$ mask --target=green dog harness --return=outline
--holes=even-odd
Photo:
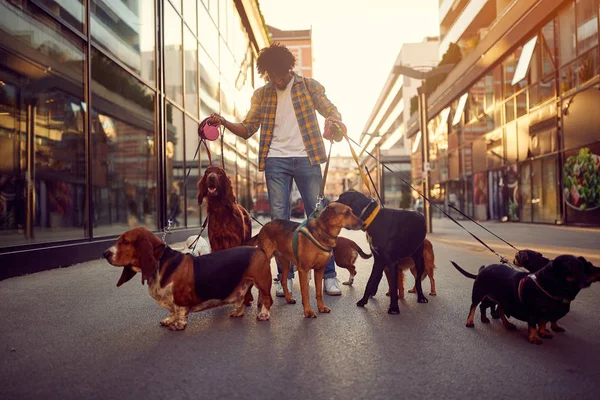
[[[316,240],[309,230],[306,225],[310,219],[316,218],[313,213],[308,219],[303,221],[293,233],[292,238],[292,246],[294,255],[297,261],[299,260],[298,251],[298,237],[299,233],[303,234],[316,246],[320,249],[327,252],[331,253],[333,248],[328,246],[324,246]]]

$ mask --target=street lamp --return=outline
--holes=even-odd
[[[417,89],[418,95],[418,116],[422,143],[421,147],[422,157],[422,193],[430,198],[430,181],[429,148],[429,138],[427,130],[427,123],[428,119],[427,110],[427,95],[426,88],[424,84],[426,79],[441,74],[447,73],[451,71],[455,64],[446,64],[438,67],[426,66],[421,66],[413,68],[401,65],[396,65],[393,70],[395,74],[421,80],[421,86]],[[432,230],[431,211],[429,201],[424,201],[423,206],[423,211],[426,223],[426,232],[431,234]]]

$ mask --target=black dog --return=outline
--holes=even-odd
[[[351,190],[344,193],[335,201],[348,205],[355,215],[359,216],[365,223],[365,228],[372,253],[374,257],[374,265],[362,299],[358,301],[357,305],[362,307],[367,304],[369,297],[375,294],[382,277],[385,266],[389,268],[391,301],[388,313],[393,314],[399,314],[398,299],[398,270],[397,266],[403,258],[412,257],[417,271],[416,286],[418,297],[418,302],[423,303],[428,302],[422,291],[421,282],[421,277],[424,272],[424,264],[423,251],[426,232],[425,221],[423,215],[414,211],[386,209],[380,207],[376,200],[370,198],[359,192]]]
[[[540,337],[549,337],[545,327],[547,321],[556,320],[557,315],[561,313],[563,304],[571,303],[580,288],[589,287],[590,283],[584,273],[584,263],[579,259],[570,255],[561,255],[534,274],[518,271],[504,264],[494,264],[480,268],[478,275],[474,275],[465,271],[452,261],[452,264],[464,275],[475,280],[472,291],[472,301],[469,315],[466,322],[466,327],[474,327],[474,316],[476,308],[484,299],[488,299],[498,304],[500,317],[505,327],[511,331],[517,328],[506,319],[511,316],[528,323],[528,339],[530,343],[539,344],[543,343]],[[537,324],[541,325],[539,335],[536,329]]]
[[[514,264],[524,268],[533,273],[538,271],[550,263],[551,261],[540,253],[532,250],[519,250],[515,255]],[[591,263],[582,257],[577,257],[584,264],[584,274],[589,282],[597,282],[600,278],[600,268],[596,267]],[[570,303],[565,303],[560,306],[555,315],[556,319],[550,320],[551,328],[554,332],[565,332],[565,329],[557,325],[557,321],[565,316],[570,310]],[[574,287],[572,295],[573,299],[577,295],[580,289]],[[546,330],[545,326],[539,329]]]

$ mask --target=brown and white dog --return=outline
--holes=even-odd
[[[233,317],[242,317],[245,310],[244,298],[251,285],[256,285],[259,291],[258,312],[257,319],[262,321],[270,319],[270,308],[272,304],[270,260],[262,249],[245,246],[215,252],[197,257],[174,250],[145,228],[140,227],[123,233],[114,244],[102,254],[110,264],[123,268],[117,287],[133,278],[137,272],[142,274],[142,284],[148,282],[150,296],[154,298],[159,305],[169,311],[169,316],[160,323],[172,330],[183,330],[186,326],[190,312],[195,312],[230,304],[235,304],[235,308],[229,315]]]

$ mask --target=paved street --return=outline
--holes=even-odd
[[[363,309],[355,306],[364,289],[372,260],[358,260],[359,273],[353,287],[342,286],[343,296],[324,298],[332,312],[311,320],[303,319],[298,283],[292,288],[299,304],[291,305],[276,297],[270,322],[255,321],[256,308],[248,309],[245,318],[231,319],[228,308],[193,314],[185,332],[170,332],[157,324],[166,314],[149,296],[137,277],[120,288],[114,287],[121,271],[101,260],[1,281],[2,326],[0,330],[0,399],[155,399],[178,398],[211,399],[381,399],[385,398],[502,399],[538,398],[549,399],[596,399],[599,391],[600,323],[596,313],[600,306],[600,283],[582,291],[572,305],[570,314],[561,321],[567,331],[537,347],[526,342],[526,324],[516,321],[518,332],[507,332],[498,321],[482,326],[477,316],[474,330],[464,326],[469,309],[471,281],[461,276],[448,261],[453,260],[474,273],[480,265],[497,261],[496,257],[447,220],[434,220],[432,239],[436,258],[437,297],[429,296],[429,304],[417,304],[416,295],[408,294],[400,303],[401,315],[391,316],[386,313],[389,303],[384,294],[387,285],[383,283],[376,298]],[[600,265],[600,230],[534,225],[487,223],[487,227],[520,248],[530,247],[584,255]],[[364,249],[368,249],[364,233],[343,231],[343,235],[355,239]],[[488,241],[502,255],[511,256],[513,250],[495,240]],[[476,234],[486,241],[492,236],[474,228]],[[345,270],[338,270],[342,282],[348,275]],[[412,285],[413,277],[406,273],[407,286]],[[429,281],[424,281],[424,291],[429,293]],[[311,284],[312,305],[316,305]]]

